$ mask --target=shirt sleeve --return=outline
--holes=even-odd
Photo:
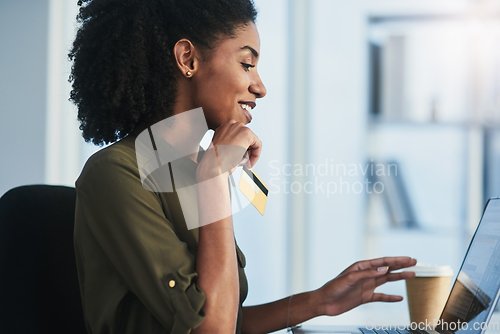
[[[186,244],[177,237],[173,224],[165,217],[159,195],[144,189],[141,183],[137,166],[130,162],[107,158],[88,165],[77,182],[77,210],[87,224],[90,231],[120,278],[152,314],[165,326],[174,318],[172,333],[189,333],[191,329],[200,325],[204,318],[203,306],[205,302],[205,295],[196,284],[195,259],[188,249]]]

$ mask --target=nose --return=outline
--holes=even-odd
[[[258,73],[255,70],[255,78],[251,82],[249,89],[252,94],[256,95],[257,98],[262,98],[267,94],[267,90],[260,77]]]

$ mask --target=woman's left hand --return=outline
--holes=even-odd
[[[373,292],[377,287],[387,282],[408,279],[416,275],[412,272],[405,272],[393,273],[392,271],[416,265],[416,260],[409,257],[386,257],[376,259],[357,262],[350,266],[334,279],[330,281],[316,291],[322,305],[322,314],[331,316],[338,315],[354,308],[362,304],[378,301],[387,302],[396,302],[404,299],[400,296]]]

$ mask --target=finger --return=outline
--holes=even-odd
[[[374,268],[370,268],[368,269],[351,271],[345,275],[347,279],[348,279],[350,284],[355,284],[359,281],[364,279],[373,278],[374,278],[385,275],[388,271],[389,267],[385,266],[385,267]]]
[[[413,272],[403,272],[399,273],[389,273],[385,275],[382,277],[378,277],[375,282],[376,282],[376,286],[379,286],[387,282],[390,282],[402,280],[411,279],[415,277],[415,273]]]
[[[408,268],[416,265],[417,264],[417,260],[412,258],[409,259],[412,259],[408,262],[405,262],[403,261],[395,265],[390,266],[390,271],[398,270],[399,269]]]
[[[249,147],[249,168],[252,168],[256,164],[260,157],[262,148],[262,143],[258,137],[254,135],[254,138],[252,138],[252,142]]]
[[[389,266],[391,270],[395,270],[412,266],[416,264],[416,260],[410,257],[403,256],[405,257],[386,257],[378,259],[375,259],[373,265],[378,267],[379,266]]]
[[[416,259],[409,257],[404,256],[402,257],[386,257],[368,260],[358,262],[355,264],[358,269],[366,269],[375,267],[388,266],[390,267],[390,270],[396,270],[416,265]]]
[[[364,261],[359,261],[353,264],[344,270],[341,274],[346,273],[354,271],[364,270],[369,269],[374,267],[366,262],[373,261],[371,260],[362,260]]]
[[[223,127],[227,127],[229,125],[236,123],[236,120],[232,119],[230,119],[223,123],[218,126],[214,131],[216,131],[221,128]]]
[[[403,297],[398,295],[389,295],[381,293],[374,293],[372,297],[372,302],[398,302],[403,300]]]

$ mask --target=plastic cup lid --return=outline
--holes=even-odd
[[[416,277],[432,277],[449,276],[453,276],[453,271],[451,267],[452,266],[434,265],[418,264],[418,265],[404,269],[403,272],[415,272]]]

